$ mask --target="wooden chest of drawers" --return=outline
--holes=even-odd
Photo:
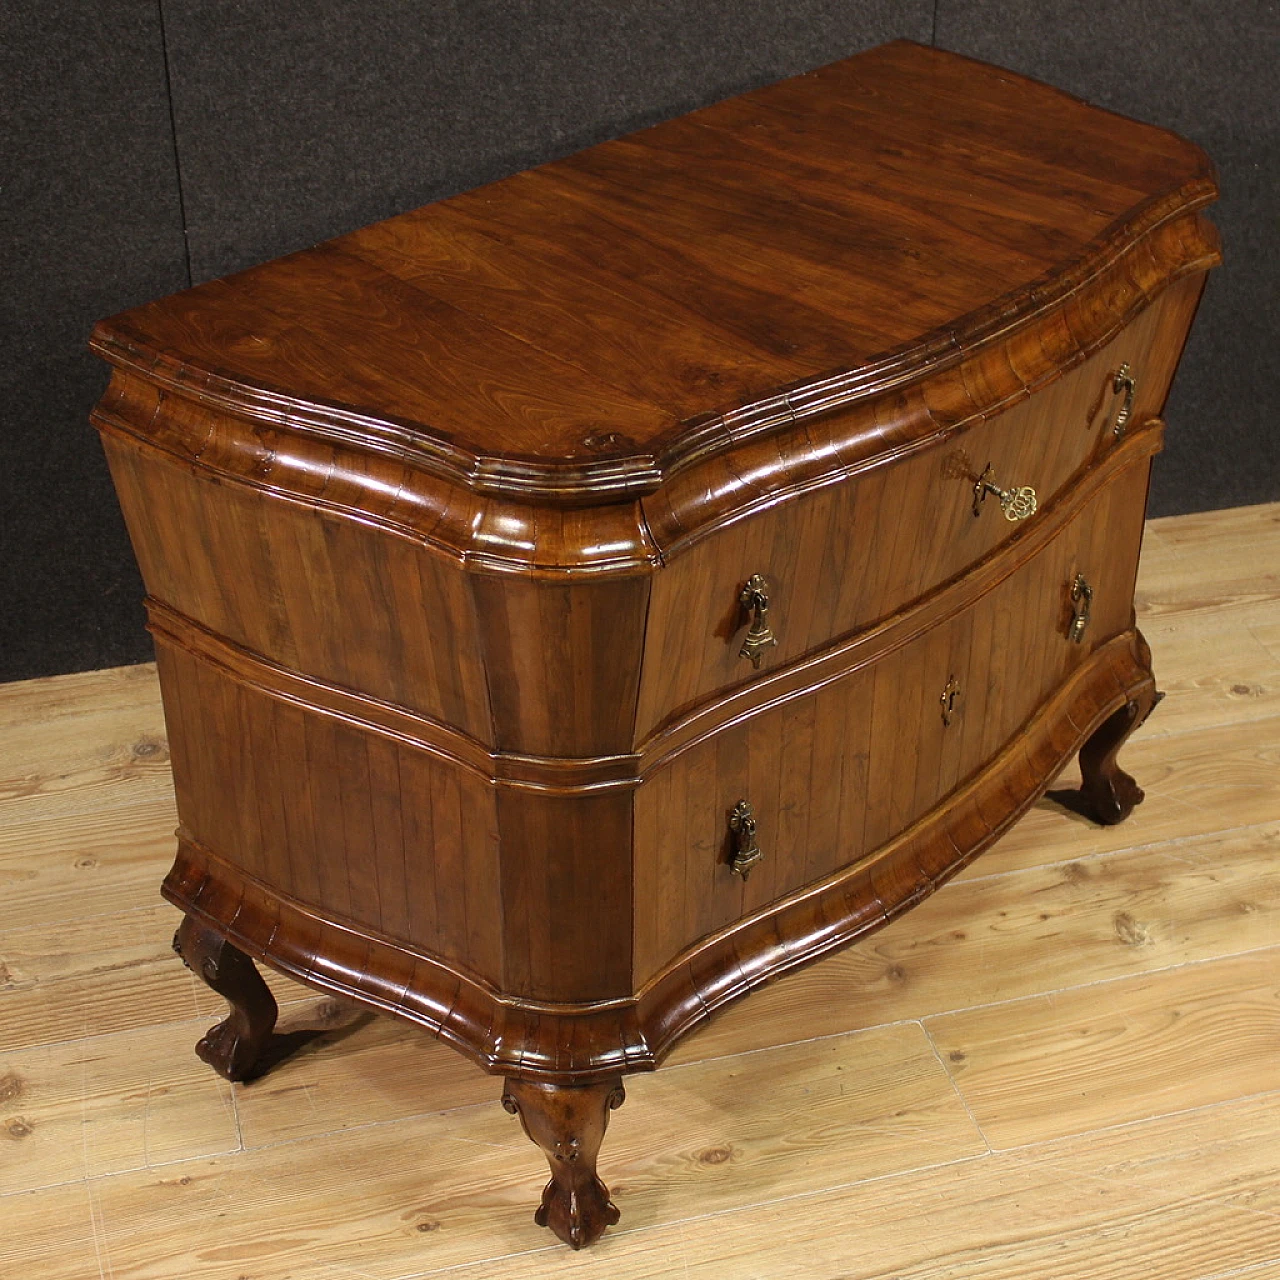
[[[96,415],[149,594],[182,827],[165,894],[184,912],[179,951],[232,1005],[197,1051],[229,1079],[252,1075],[267,1053],[276,1009],[250,958],[428,1029],[493,1072],[553,1171],[537,1216],[576,1248],[618,1218],[594,1166],[624,1072],[652,1069],[680,1036],[753,987],[886,924],[993,842],[1079,749],[1087,795],[1100,821],[1120,821],[1142,796],[1115,756],[1157,695],[1131,609],[1149,474],[1165,397],[1217,243],[1200,209],[1217,195],[1211,164],[1190,144],[1002,71],[900,42],[104,321],[92,340],[115,374]]]

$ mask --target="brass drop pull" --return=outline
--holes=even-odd
[[[753,808],[746,800],[740,800],[731,812],[729,819],[729,827],[733,837],[734,850],[729,863],[731,871],[746,880],[751,870],[764,856],[756,840],[757,824]]]
[[[1078,644],[1083,642],[1084,635],[1089,623],[1093,596],[1093,589],[1082,574],[1076,574],[1071,590],[1072,619],[1068,631],[1069,639]]]
[[[951,676],[940,696],[941,712],[944,726],[950,726],[955,712],[956,704],[960,696],[961,690],[954,676]]]
[[[750,660],[753,667],[758,670],[763,650],[776,645],[777,640],[768,622],[769,599],[766,581],[762,575],[756,574],[751,576],[740,592],[739,601],[743,608],[753,614],[750,627],[741,647],[739,656]]]
[[[1136,388],[1136,379],[1131,375],[1130,365],[1125,361],[1115,373],[1112,383],[1113,394],[1124,392],[1124,399],[1113,423],[1112,432],[1117,437],[1122,436],[1132,413]]]
[[[1034,487],[1024,486],[1002,489],[992,480],[993,468],[989,462],[974,484],[973,513],[977,518],[988,493],[993,494],[998,498],[1001,509],[1007,520],[1015,522],[1025,519],[1037,511],[1038,501]]]

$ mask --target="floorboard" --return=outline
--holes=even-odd
[[[1100,829],[1061,803],[1077,777],[1070,767],[1020,825],[933,899],[863,944],[755,994],[682,1044],[662,1072],[629,1080],[600,1161],[624,1217],[594,1248],[576,1256],[533,1226],[530,1213],[545,1174],[541,1157],[497,1103],[498,1085],[438,1042],[270,975],[286,1029],[316,1037],[264,1080],[233,1087],[217,1079],[190,1050],[221,1006],[169,950],[177,914],[157,898],[176,823],[155,670],[146,666],[0,686],[0,1276],[37,1280],[403,1280],[446,1272],[452,1276],[859,1280],[1280,1280],[1280,504],[1152,521],[1146,539],[1137,603],[1166,698],[1123,757],[1148,796],[1127,824]]]

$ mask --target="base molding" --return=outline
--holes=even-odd
[[[317,912],[246,874],[180,829],[178,855],[161,891],[170,902],[247,954],[310,986],[404,1019],[438,1036],[491,1073],[556,1085],[588,1085],[614,1080],[622,1073],[654,1069],[678,1041],[724,1006],[783,973],[808,964],[871,933],[927,897],[991,844],[1037,800],[1061,767],[1105,726],[1107,740],[1099,754],[1111,768],[1122,740],[1145,718],[1157,698],[1147,645],[1132,628],[1097,648],[989,764],[902,833],[866,858],[706,938],[676,958],[631,998],[591,1004],[544,1003],[506,996],[487,982],[425,954]]]

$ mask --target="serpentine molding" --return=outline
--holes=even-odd
[[[236,383],[131,340],[120,322],[96,329],[91,347],[116,369],[92,420],[103,434],[159,451],[173,462],[322,511],[348,515],[487,571],[565,578],[645,573],[684,546],[758,509],[895,462],[1053,382],[1104,345],[1168,286],[1220,262],[1216,230],[1195,210],[1213,198],[1216,188],[1205,178],[1145,206],[1060,272],[1021,287],[952,327],[861,367],[779,392],[706,421],[686,423],[655,453],[555,467],[532,459],[465,457],[420,425],[382,420]]]
[[[445,1040],[489,1072],[575,1085],[657,1066],[675,1042],[720,1008],[788,970],[805,965],[878,929],[928,895],[990,845],[1036,801],[1059,769],[1110,716],[1131,705],[1144,716],[1156,699],[1148,652],[1139,633],[1131,629],[1098,649],[984,769],[895,838],[864,859],[745,918],[678,955],[630,998],[582,1004],[540,1002],[504,996],[487,982],[437,958],[343,923],[264,885],[179,830],[179,852],[161,892],[185,913],[207,923],[241,950],[312,987],[348,996],[412,1023]]]

